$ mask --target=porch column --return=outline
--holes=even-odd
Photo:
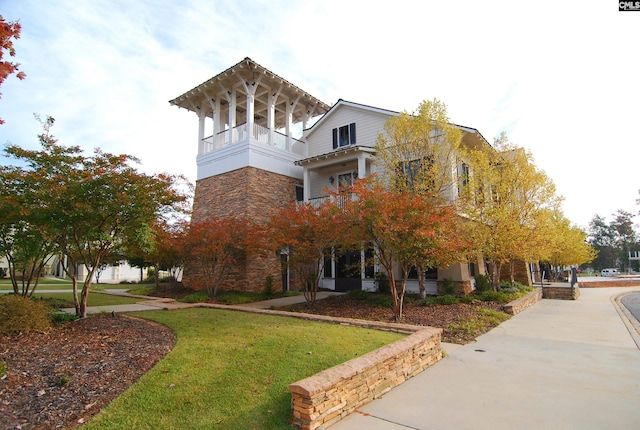
[[[247,138],[254,137],[253,133],[255,117],[255,97],[256,83],[252,84],[245,84],[245,88],[247,93],[247,98],[246,121],[246,128]]]
[[[304,202],[308,202],[310,198],[310,172],[307,166],[303,166],[303,196]]]
[[[291,152],[292,143],[291,138],[292,140],[292,131],[293,115],[293,111],[294,103],[287,101],[286,106],[286,150]]]
[[[366,166],[366,160],[365,155],[362,154],[358,155],[358,178],[363,178],[367,177]]]
[[[274,135],[275,115],[275,95],[270,88],[268,93],[267,108],[267,117],[268,139],[268,145],[273,146]]]
[[[223,131],[221,128],[220,117],[221,105],[219,96],[212,102],[213,115],[212,113],[213,119],[213,138],[214,148],[218,148],[218,134]]]
[[[204,131],[205,125],[205,120],[206,116],[203,108],[197,108],[197,112],[199,121],[198,134],[198,154],[201,155],[205,153]]]
[[[229,119],[228,123],[229,127],[229,139],[228,143],[233,143],[238,140],[234,138],[235,129],[236,125],[236,107],[237,103],[236,96],[236,90],[237,89],[233,88],[230,93],[228,91],[229,111]]]

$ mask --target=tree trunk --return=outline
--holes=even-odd
[[[423,269],[421,265],[418,265],[417,268],[418,275],[419,289],[420,297],[423,299],[427,298],[426,297],[426,273],[424,269]]]

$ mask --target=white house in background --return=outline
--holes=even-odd
[[[305,131],[303,139],[306,144],[306,157],[294,163],[303,168],[304,200],[310,202],[323,200],[328,197],[327,189],[338,190],[338,185],[350,184],[357,178],[365,178],[381,169],[376,164],[374,147],[379,134],[384,131],[384,122],[399,113],[343,100],[339,100],[326,114],[309,129]],[[375,290],[375,277],[378,267],[363,264],[369,256],[365,250],[333,256],[331,260],[326,260],[322,284],[324,288],[342,291],[353,289]],[[474,288],[473,277],[479,273],[484,273],[484,266],[480,260],[469,263],[463,263],[429,272],[427,278],[427,294],[434,294],[438,292],[437,281],[450,278],[458,283],[468,292]],[[475,128],[458,126],[462,132],[462,144],[472,146],[489,144]],[[462,163],[456,168],[452,168],[451,183],[457,183],[462,179],[465,167]],[[417,273],[407,284],[408,292],[419,292]],[[456,199],[458,191],[456,187],[452,187],[448,199]],[[357,266],[359,261],[361,270],[352,270]]]

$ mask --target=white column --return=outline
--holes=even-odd
[[[310,197],[310,172],[307,166],[303,166],[303,197],[305,202],[309,201]]]
[[[292,140],[292,131],[293,115],[293,111],[294,103],[287,101],[286,104],[286,150],[291,152]]]
[[[274,139],[275,117],[275,105],[277,97],[276,94],[272,93],[272,89],[269,89],[267,107],[267,118],[268,138],[268,142],[269,146],[274,146]]]
[[[199,118],[198,139],[198,154],[201,155],[205,153],[204,132],[205,124],[205,120],[206,116],[203,108],[197,108],[198,118]]]
[[[229,143],[233,143],[237,140],[233,137],[235,132],[234,128],[236,127],[236,107],[237,103],[236,96],[236,90],[237,89],[233,88],[229,97],[229,122],[228,120],[229,128]]]
[[[249,138],[253,136],[255,106],[255,96],[256,84],[247,84],[245,86],[247,93],[247,98],[246,121],[247,135]]]
[[[214,147],[218,148],[218,134],[223,131],[220,120],[221,106],[220,99],[218,96],[214,101],[212,106],[213,110],[213,139]]]
[[[364,155],[360,154],[358,157],[358,178],[363,178],[367,177],[366,166],[366,159]]]

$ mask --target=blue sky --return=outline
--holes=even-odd
[[[413,111],[423,100],[437,98],[447,103],[452,122],[476,128],[489,140],[506,130],[512,141],[531,151],[539,168],[545,170],[565,198],[564,213],[575,223],[584,227],[596,213],[609,218],[619,208],[637,214],[640,183],[640,143],[636,130],[640,115],[640,69],[635,41],[640,40],[640,13],[619,12],[615,1],[531,2],[457,0],[453,2],[431,1],[326,0],[322,1],[172,0],[159,1],[78,0],[0,0],[0,13],[9,21],[19,20],[24,28],[15,46],[26,80],[8,79],[1,88],[0,115],[7,123],[0,127],[0,144],[11,143],[36,148],[39,126],[32,113],[57,118],[53,132],[61,144],[135,155],[141,159],[143,171],[179,173],[195,180],[197,143],[197,117],[167,102],[248,56],[326,103],[333,104],[340,98],[396,111]]]

